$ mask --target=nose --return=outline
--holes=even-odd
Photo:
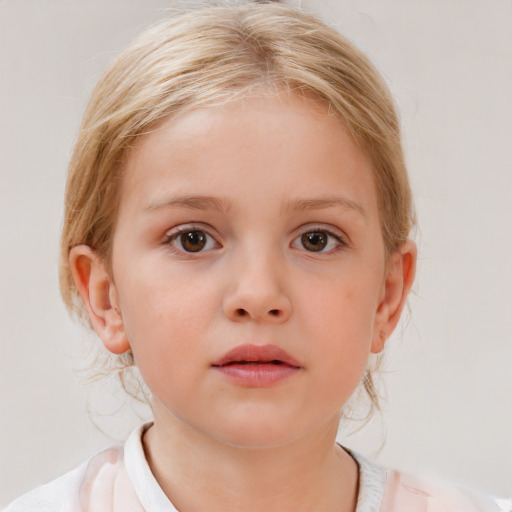
[[[291,301],[284,289],[284,272],[281,266],[276,262],[272,262],[269,258],[255,257],[250,257],[231,274],[230,281],[230,290],[226,293],[223,305],[225,315],[230,319],[237,322],[252,321],[278,324],[288,321],[292,311]]]

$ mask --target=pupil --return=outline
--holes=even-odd
[[[190,231],[181,235],[181,242],[184,249],[189,252],[197,252],[203,249],[206,244],[206,237],[204,232],[200,231]]]
[[[302,235],[301,237],[303,245],[307,250],[317,252],[322,250],[326,247],[327,243],[327,237],[325,233],[319,232],[310,232]]]

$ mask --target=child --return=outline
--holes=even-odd
[[[389,92],[367,59],[331,29],[301,11],[274,3],[202,8],[164,22],[142,35],[114,64],[94,91],[70,165],[62,246],[62,291],[66,305],[90,321],[106,348],[128,367],[136,363],[151,394],[154,421],[136,430],[124,445],[98,453],[77,469],[15,501],[7,510],[120,511],[288,510],[357,512],[512,510],[509,502],[482,498],[381,468],[334,443],[343,407],[362,379],[371,398],[376,396],[367,362],[370,353],[379,354],[399,319],[414,278],[416,248],[408,238],[414,220],[397,119]]]

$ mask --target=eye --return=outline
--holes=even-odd
[[[292,242],[292,247],[297,248],[302,248],[310,252],[330,252],[341,246],[345,245],[342,238],[326,230],[312,230],[303,233]]]
[[[197,229],[183,229],[174,234],[171,235],[166,242],[175,248],[183,252],[194,253],[211,249],[216,247],[217,243],[214,238],[203,230]]]

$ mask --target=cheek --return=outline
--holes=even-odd
[[[144,381],[153,395],[161,399],[167,404],[179,405],[183,403],[189,389],[194,387],[199,368],[205,363],[205,350],[201,333],[205,330],[206,309],[202,302],[206,299],[199,293],[183,294],[181,288],[171,287],[167,288],[150,287],[142,290],[139,286],[138,292],[146,291],[149,293],[138,293],[138,301],[126,308],[125,328],[134,356],[135,362],[138,367]]]
[[[151,331],[161,325],[171,334],[178,332],[185,327],[190,331],[200,328],[200,324],[219,307],[220,299],[215,292],[219,287],[213,281],[215,276],[209,277],[197,272],[194,268],[177,270],[165,263],[165,256],[163,263],[161,258],[154,258],[137,267],[128,279],[123,280],[123,286],[119,291],[120,301],[127,330],[132,336],[145,335],[140,329]]]
[[[340,399],[346,401],[358,384],[365,370],[370,351],[376,310],[378,305],[378,289],[375,278],[362,278],[360,273],[355,273],[358,279],[332,279],[324,286],[313,289],[306,295],[297,312],[303,320],[302,326],[312,340],[309,349],[311,357],[317,363],[311,366],[317,369],[317,378],[324,383],[325,399]]]
[[[215,289],[211,283],[201,283],[178,276],[162,279],[160,275],[154,275],[150,272],[141,273],[125,282],[119,294],[125,330],[139,368],[151,379],[150,374],[163,375],[167,372],[177,375],[185,373],[190,362],[201,360],[201,353],[204,358],[204,332],[219,310],[219,300],[211,290]]]
[[[350,345],[350,341],[361,340],[366,337],[370,338],[373,327],[373,323],[378,305],[379,287],[376,279],[365,277],[360,273],[354,272],[355,279],[352,275],[341,278],[332,277],[320,286],[316,283],[308,289],[308,293],[302,292],[302,299],[295,309],[299,317],[308,323],[309,329],[315,330],[331,340],[337,338],[342,342]]]

